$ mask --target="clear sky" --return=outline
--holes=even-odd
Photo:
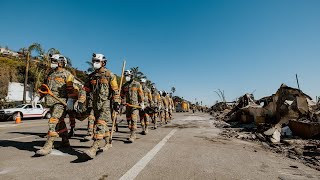
[[[176,94],[192,101],[197,100],[211,106],[219,97],[213,92],[220,88],[225,91],[226,98],[230,101],[247,92],[254,92],[255,97],[259,98],[275,93],[281,83],[296,87],[295,73],[298,73],[301,89],[314,98],[320,94],[320,0],[223,0],[219,1],[211,0],[183,0],[179,1],[171,0],[117,0],[107,1],[98,0],[56,1],[28,0],[2,0],[0,4],[0,45],[9,47],[14,50],[27,46],[34,42],[38,42],[46,49],[53,47],[57,48],[66,56],[71,58],[74,66],[82,70],[88,69],[85,61],[89,61],[93,52],[105,54],[109,60],[107,66],[115,73],[120,74],[123,58],[127,60],[128,67],[138,66],[161,90],[169,90],[173,85],[177,89]]]

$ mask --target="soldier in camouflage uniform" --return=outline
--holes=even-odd
[[[161,99],[162,98],[163,105],[162,118],[161,116],[162,120],[160,121],[163,121],[164,120],[166,124],[168,123],[169,115],[169,101],[167,97],[167,93],[168,92],[164,91],[162,93]]]
[[[49,76],[47,80],[47,84],[52,93],[63,101],[67,102],[67,109],[63,104],[47,94],[46,99],[46,104],[50,109],[52,116],[49,120],[48,124],[49,128],[47,140],[45,144],[41,149],[36,152],[36,154],[41,155],[45,155],[50,154],[52,150],[55,138],[60,136],[62,139],[61,147],[66,147],[70,146],[67,129],[64,119],[66,114],[66,110],[73,110],[73,104],[75,100],[74,97],[76,90],[73,83],[74,81],[74,76],[68,71],[64,67],[66,66],[67,62],[66,58],[59,54],[55,54],[50,57],[51,63],[51,67],[53,71]],[[31,104],[36,104],[40,97],[36,97]],[[45,96],[44,94],[40,94],[41,98]]]
[[[152,101],[151,108],[155,111],[151,114],[150,115],[151,119],[154,124],[154,129],[157,129],[157,115],[159,111],[161,104],[161,99],[160,95],[157,90],[155,86],[153,85],[151,88]]]
[[[172,120],[173,118],[172,114],[175,107],[174,101],[173,101],[172,97],[172,93],[169,94],[171,95],[167,95],[169,103],[169,109],[168,116],[169,114],[169,119]]]
[[[128,70],[124,73],[126,79],[126,83],[123,86],[121,90],[122,104],[126,105],[126,117],[128,122],[128,126],[130,130],[130,135],[128,139],[128,141],[132,143],[136,138],[137,120],[138,120],[139,110],[140,109],[144,110],[144,100],[143,91],[140,83],[134,80],[133,79],[132,71]]]
[[[89,158],[94,158],[97,152],[100,148],[101,141],[104,139],[105,141],[105,146],[101,150],[107,150],[110,146],[109,141],[110,133],[107,124],[108,122],[112,121],[112,110],[119,111],[120,103],[120,99],[118,85],[116,77],[112,72],[104,67],[107,61],[103,54],[93,54],[92,63],[95,71],[89,75],[88,80],[85,84],[84,88],[88,95],[88,108],[92,107],[89,118],[89,122],[95,119],[94,124],[94,134],[93,138],[94,140],[93,144],[90,149],[85,152]],[[84,103],[80,102],[77,109],[81,109]]]
[[[142,78],[141,80],[141,84],[144,95],[144,104],[146,108],[143,110],[141,109],[139,114],[142,128],[142,134],[145,135],[148,133],[149,117],[149,112],[151,107],[149,107],[153,104],[152,99],[152,97],[150,89],[146,86],[146,79]]]

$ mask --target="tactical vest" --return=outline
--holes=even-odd
[[[101,72],[94,72],[89,75],[89,87],[91,90],[91,92],[89,94],[89,101],[88,99],[89,106],[99,108],[97,109],[101,109],[103,105],[108,105],[106,106],[110,107],[110,100],[112,95],[112,91],[110,88],[110,81],[112,80],[113,76],[113,75],[109,70],[105,69],[105,71]]]
[[[141,88],[141,85],[137,82],[133,80],[131,83],[127,82],[124,84],[122,90],[123,88],[123,94],[124,92],[125,96],[126,103],[128,103],[132,105],[139,105],[139,101],[141,97],[139,97],[138,89]]]
[[[59,98],[64,101],[66,101],[67,97],[67,88],[66,81],[67,83],[68,79],[72,78],[72,80],[68,80],[70,81],[73,81],[73,76],[70,72],[64,69],[61,70],[52,72],[49,76],[47,80],[47,83],[49,88],[53,94]],[[46,104],[47,106],[51,106],[60,102],[48,95],[46,97]]]

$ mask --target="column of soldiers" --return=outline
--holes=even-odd
[[[45,97],[46,106],[50,107],[52,115],[48,123],[49,128],[46,142],[43,147],[35,153],[42,156],[50,154],[53,148],[53,144],[57,137],[62,137],[61,147],[70,147],[69,138],[74,136],[75,121],[76,117],[88,117],[88,130],[87,134],[83,139],[87,141],[93,140],[93,144],[85,153],[89,158],[93,159],[99,150],[104,151],[111,147],[110,131],[108,125],[115,116],[115,112],[119,112],[121,106],[125,106],[126,112],[125,112],[130,133],[127,141],[133,143],[136,138],[138,118],[140,119],[142,130],[141,134],[148,135],[149,122],[150,118],[154,128],[157,129],[157,118],[161,119],[159,124],[168,123],[173,119],[172,114],[174,107],[173,99],[164,91],[158,91],[154,85],[149,89],[146,84],[146,79],[141,79],[140,83],[133,78],[133,73],[129,70],[124,71],[124,77],[126,81],[120,89],[115,75],[111,71],[106,68],[107,60],[103,54],[93,54],[92,61],[94,72],[90,74],[83,87],[80,87],[74,84],[74,77],[69,71],[65,69],[67,62],[66,58],[60,54],[50,55],[51,66],[52,70],[45,82],[53,94],[65,103],[64,105],[52,96],[40,93],[34,99],[32,103],[36,104],[40,99]],[[69,115],[70,127],[69,133],[64,120],[67,114]]]

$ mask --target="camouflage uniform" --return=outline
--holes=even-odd
[[[168,112],[169,106],[169,101],[167,97],[168,96],[162,96],[163,108],[163,110],[161,116],[161,122],[165,121],[166,125],[168,122],[169,116]]]
[[[130,134],[129,141],[133,142],[136,137],[135,133],[137,128],[137,122],[139,113],[139,109],[131,106],[139,106],[140,102],[144,102],[143,91],[140,83],[134,80],[127,82],[123,85],[121,92],[121,96],[123,100],[122,104],[126,104],[126,118],[128,122],[128,126],[130,130]]]
[[[157,121],[156,117],[157,119],[157,113],[158,115],[159,108],[161,105],[161,98],[157,90],[156,89],[153,91],[151,91],[152,99],[152,103],[151,105],[152,109],[157,110],[155,111],[150,115],[152,120],[154,124],[154,127],[156,130],[157,126]]]
[[[146,108],[145,110],[140,110],[140,115],[139,113],[142,129],[142,134],[147,134],[148,132],[148,127],[149,123],[148,119],[149,117],[148,110],[149,110],[152,103],[152,97],[150,89],[144,85],[143,84],[142,88],[144,96],[144,104]]]
[[[62,137],[62,146],[70,146],[69,141],[67,135],[67,128],[64,119],[66,115],[66,108],[58,101],[49,95],[46,95],[46,104],[50,109],[52,116],[49,120],[48,124],[49,128],[48,133],[48,138],[45,145],[41,149],[37,151],[37,154],[42,155],[46,155],[50,153],[53,147],[53,143],[56,137]],[[47,80],[47,84],[52,93],[56,96],[62,100],[66,102],[68,98],[74,98],[75,88],[73,84],[74,80],[74,76],[70,72],[63,68],[59,68],[52,72],[49,76]]]
[[[93,137],[95,141],[93,145],[88,152],[94,156],[96,153],[100,145],[100,140],[105,139],[106,143],[106,147],[109,142],[110,133],[108,128],[107,123],[112,120],[111,114],[112,110],[112,102],[120,102],[119,91],[116,76],[112,72],[105,68],[102,68],[90,74],[86,83],[84,87],[85,90],[88,94],[88,106],[91,110],[88,118],[89,120],[89,132],[93,131],[94,136]]]
[[[168,114],[171,121],[173,119],[172,114],[175,106],[173,100],[170,96],[168,96],[169,106],[169,110]]]

